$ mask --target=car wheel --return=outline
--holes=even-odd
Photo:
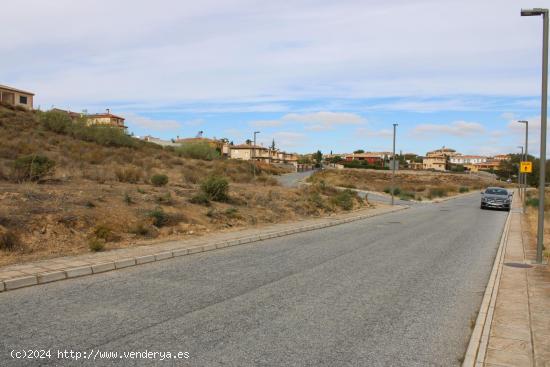
[[[482,203],[480,206],[480,209],[485,209],[485,207]]]

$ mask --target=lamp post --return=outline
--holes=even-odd
[[[542,72],[541,95],[541,134],[539,174],[539,198],[538,215],[537,238],[537,249],[536,262],[542,264],[543,234],[544,236],[544,215],[545,183],[546,148],[547,120],[547,92],[548,70],[548,29],[549,23],[548,16],[549,14],[548,9],[535,8],[533,9],[521,9],[521,16],[538,16],[542,15],[543,19],[543,34],[542,57]]]
[[[254,131],[254,139],[253,143],[254,145],[252,150],[253,154],[253,173],[254,179],[256,176],[256,159],[255,161],[256,155],[256,135],[260,133],[260,131]]]
[[[394,203],[394,199],[395,183],[395,152],[396,132],[396,128],[399,124],[395,123],[393,125],[393,141],[392,162],[392,170],[391,191],[391,204],[393,207]]]

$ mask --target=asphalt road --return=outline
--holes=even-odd
[[[479,195],[471,195],[442,203],[414,206],[404,211],[328,228],[231,248],[178,258],[104,274],[0,293],[0,365],[101,365],[146,366],[150,365],[185,366],[458,366],[470,336],[470,322],[479,307],[506,217],[505,212],[479,210]],[[165,352],[189,352],[189,359],[168,360],[121,359],[71,362],[67,359],[57,359],[57,349],[70,351]],[[8,354],[13,350],[51,349],[52,360],[13,360]]]
[[[308,170],[310,171],[297,172],[289,173],[278,176],[277,175],[277,179],[282,186],[289,187],[296,187],[300,186],[301,182],[300,181],[304,180],[315,172],[317,172],[314,170]]]

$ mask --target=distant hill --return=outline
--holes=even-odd
[[[0,265],[47,257],[128,246],[163,239],[193,236],[207,232],[292,219],[342,210],[338,203],[330,200],[336,193],[329,191],[315,192],[279,187],[274,176],[284,171],[268,164],[259,164],[257,168],[258,176],[254,178],[251,164],[244,161],[216,159],[217,155],[204,146],[164,147],[127,136],[119,129],[104,127],[89,127],[58,112],[25,111],[0,105]],[[205,159],[186,158],[190,152]],[[357,200],[353,206],[362,206],[361,201]]]

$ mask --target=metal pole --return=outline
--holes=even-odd
[[[519,146],[517,147],[521,149],[520,162],[520,164],[518,164],[518,193],[521,200],[521,189],[522,185],[521,176],[521,160],[523,156],[524,152],[523,146]]]
[[[540,156],[540,166],[539,170],[540,174],[539,181],[539,201],[537,239],[537,255],[536,260],[540,265],[542,262],[542,258],[544,230],[544,212],[545,190],[545,176],[546,154],[547,115],[547,96],[548,62],[548,26],[549,22],[548,17],[548,10],[544,9],[542,13],[543,17],[543,44],[542,67],[541,115],[541,133]]]
[[[525,121],[525,140],[524,161],[528,161],[528,121]],[[527,190],[528,184],[527,180],[528,176],[528,173],[524,173],[524,177],[523,198],[522,204],[523,208],[523,212],[525,213],[526,190]]]
[[[395,153],[396,133],[396,126],[398,126],[398,124],[394,123],[393,126],[393,142],[392,163],[392,170],[391,191],[391,204],[393,207],[394,203],[394,199],[395,183]]]

